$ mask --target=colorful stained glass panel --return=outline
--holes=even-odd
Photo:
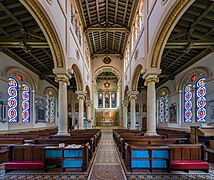
[[[22,122],[30,122],[30,89],[28,85],[26,84],[22,84],[22,115],[21,113],[22,117]]]
[[[201,78],[197,81],[196,86],[196,121],[198,122],[205,123],[206,121],[206,87],[205,78]]]
[[[12,123],[17,122],[18,122],[18,84],[16,80],[12,78],[9,78],[8,89],[8,122]]]
[[[189,84],[185,86],[184,91],[184,122],[187,123],[191,123],[192,121],[192,97],[193,97],[192,94],[192,86],[193,85]]]

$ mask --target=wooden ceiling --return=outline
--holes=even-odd
[[[77,0],[77,4],[80,11],[81,17],[84,23],[84,31],[88,39],[92,55],[103,54],[116,54],[123,55],[124,50],[128,35],[130,31],[130,26],[137,8],[138,0],[81,0]]]
[[[53,57],[46,39],[42,31],[32,16],[24,6],[17,0],[0,0],[0,51],[1,51],[17,61],[38,75],[39,75],[40,79],[44,79],[55,85],[58,85],[54,81],[54,74],[51,72],[54,67]]]
[[[163,53],[161,63],[162,74],[160,76],[160,81],[158,85],[159,86],[169,80],[174,78],[177,74],[181,72],[185,69],[201,59],[210,53],[214,51],[214,2],[206,0],[196,0],[189,8],[184,14],[178,22],[171,34],[168,40]]]

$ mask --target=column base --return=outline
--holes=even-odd
[[[59,132],[54,136],[72,136],[67,132]]]
[[[148,131],[147,131],[145,135],[146,136],[160,136],[156,133],[158,132]]]

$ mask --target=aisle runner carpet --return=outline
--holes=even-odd
[[[125,180],[126,178],[121,165],[116,149],[115,145],[113,141],[112,132],[111,130],[103,130],[102,132],[102,136],[98,150],[97,155],[94,161],[91,173],[90,174],[88,179],[91,180]]]

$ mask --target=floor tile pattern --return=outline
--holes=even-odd
[[[102,132],[102,136],[98,149],[97,155],[94,161],[91,174],[90,174],[88,179],[91,180],[125,180],[126,178],[121,165],[120,160],[117,153],[115,145],[113,139],[111,130],[103,130]]]

